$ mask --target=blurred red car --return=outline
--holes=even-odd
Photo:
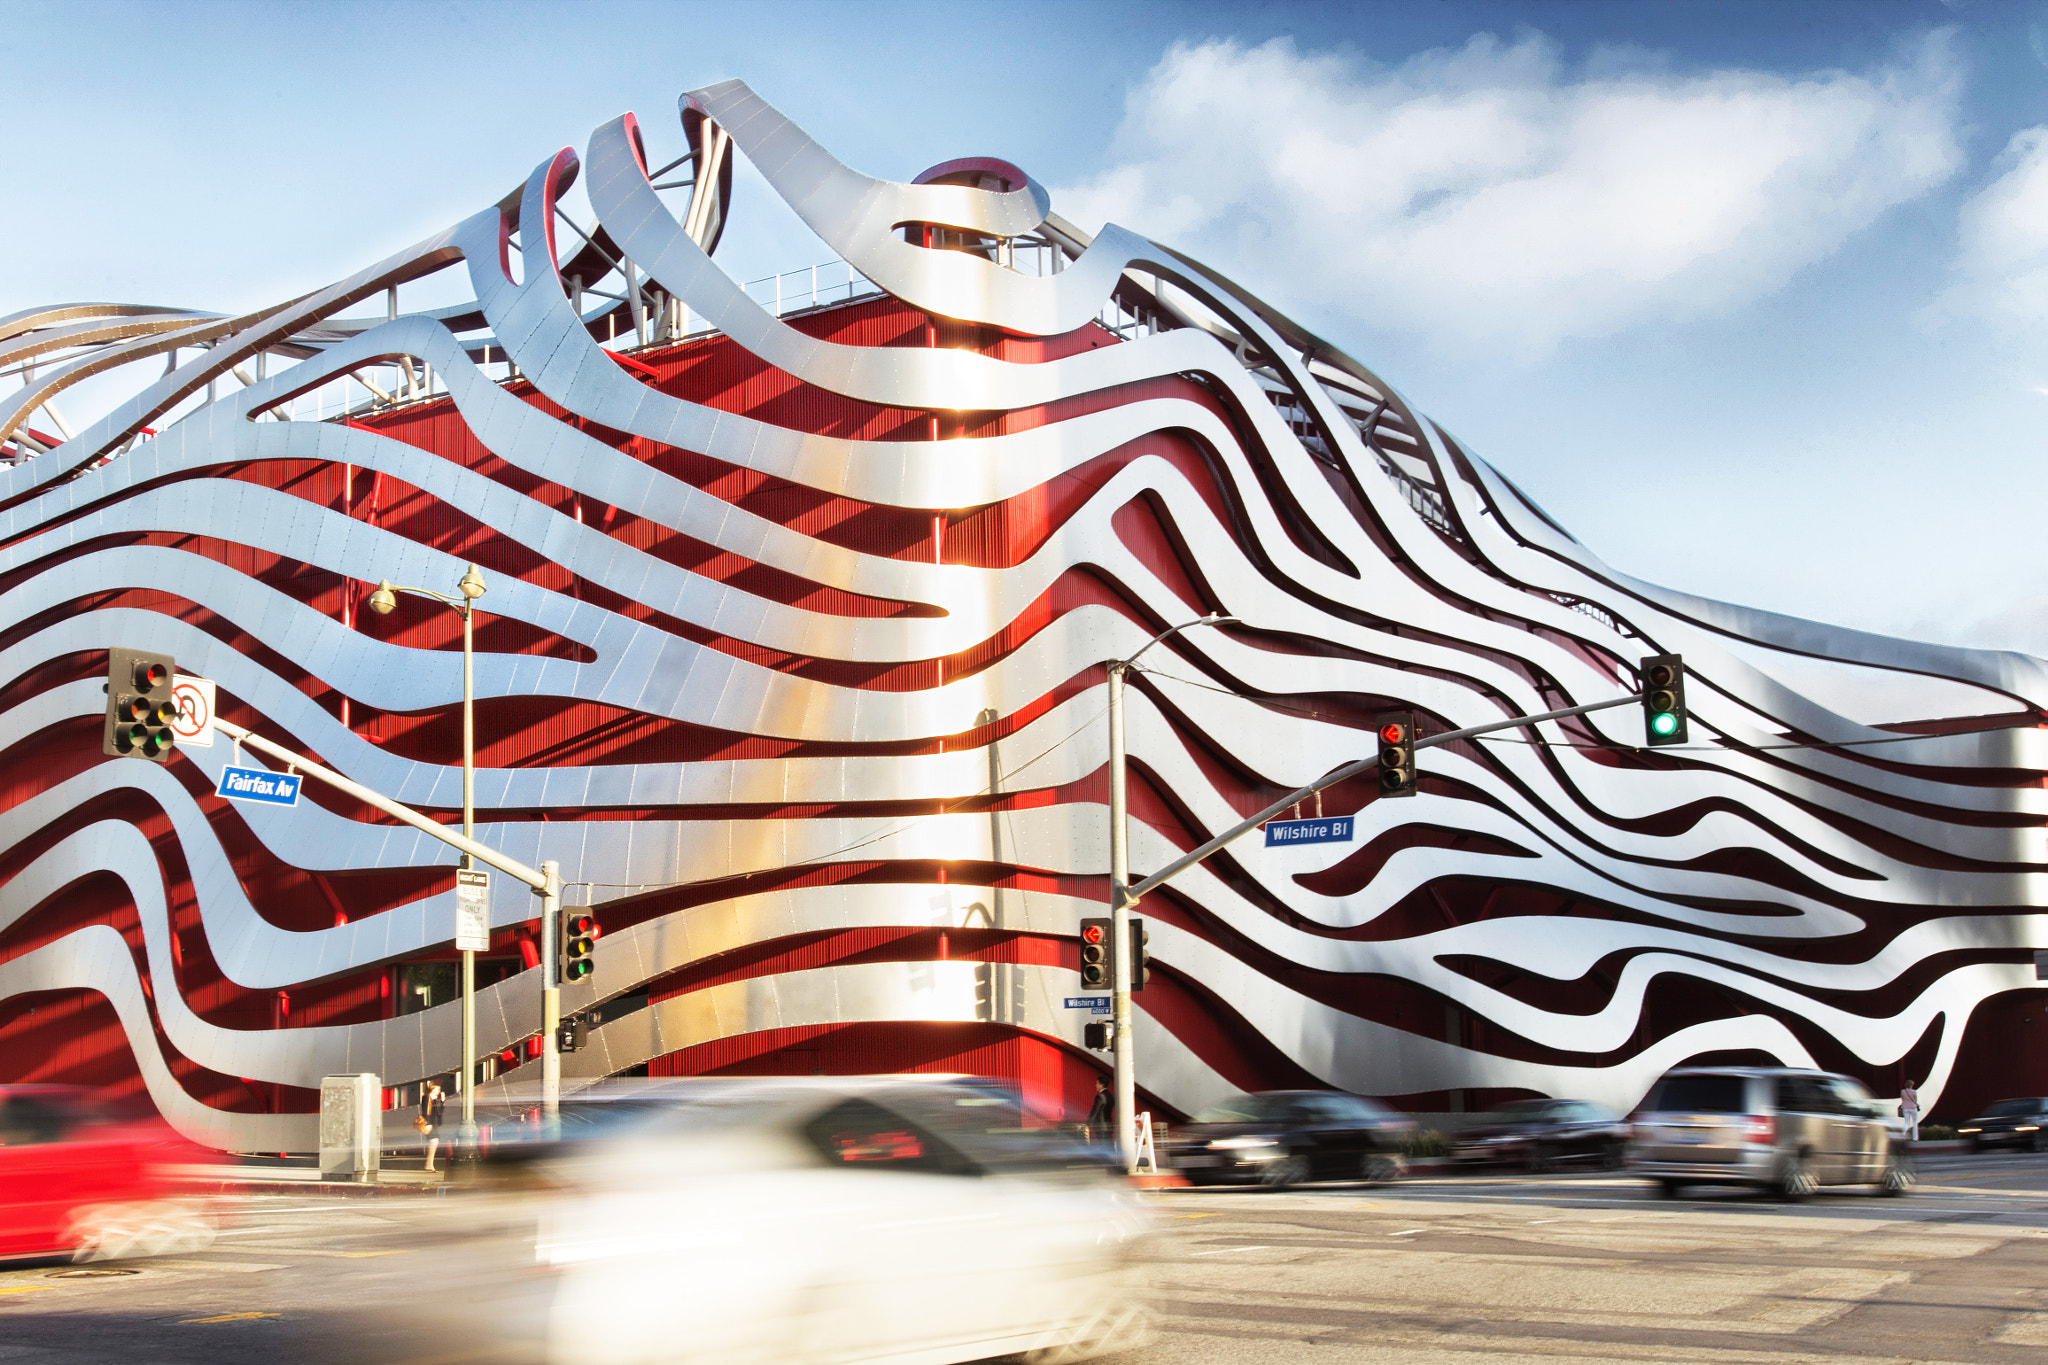
[[[172,1176],[170,1165],[210,1161],[214,1155],[180,1137],[158,1117],[126,1118],[92,1103],[84,1091],[58,1085],[0,1085],[0,1258],[67,1256],[77,1260],[112,1259],[198,1249],[212,1243],[215,1219],[204,1201],[190,1198]]]

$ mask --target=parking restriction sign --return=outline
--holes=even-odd
[[[463,869],[457,871],[456,902],[456,937],[455,946],[458,951],[487,951],[490,945],[489,900],[489,872],[482,870]]]

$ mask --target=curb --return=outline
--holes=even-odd
[[[221,1196],[276,1195],[300,1195],[310,1197],[370,1198],[415,1196],[434,1197],[450,1188],[446,1184],[392,1183],[365,1184],[352,1181],[243,1179],[231,1177],[215,1178],[184,1177],[184,1183],[195,1188],[213,1187],[208,1192]]]

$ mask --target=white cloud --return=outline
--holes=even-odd
[[[1959,214],[1956,266],[1962,279],[1944,300],[1945,310],[2021,322],[2048,322],[2048,127],[2038,126],[2014,134],[1999,161],[2005,168],[1998,178],[1966,203]]]
[[[1645,70],[1568,79],[1553,45],[1538,35],[1507,44],[1482,34],[1459,49],[1428,51],[1389,68],[1299,50],[1285,38],[1248,49],[1228,40],[1173,47],[1129,97],[1109,168],[1091,182],[1055,193],[1058,211],[1084,226],[1114,220],[1208,260],[1262,293],[1335,303],[1344,313],[1453,342],[1540,351],[1565,338],[1609,335],[1648,318],[1690,317],[1735,307],[1775,289],[1889,208],[1943,183],[1962,162],[1953,127],[1957,80],[1941,34],[1925,40],[1896,66],[1864,74],[1825,72],[1794,78],[1751,70],[1684,76]]]

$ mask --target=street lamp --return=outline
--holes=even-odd
[[[367,602],[372,611],[384,616],[396,609],[398,593],[429,597],[457,610],[463,620],[462,716],[463,782],[462,796],[464,837],[474,840],[473,610],[474,602],[486,592],[483,577],[472,563],[457,584],[458,595],[452,596],[428,589],[395,585],[389,579],[381,580]],[[477,1132],[474,1117],[475,1001],[475,950],[462,950],[461,990],[462,1115],[457,1137],[464,1160],[474,1154]],[[461,854],[461,867],[466,871],[475,866],[470,854]]]
[[[1108,661],[1109,777],[1111,868],[1111,907],[1114,1109],[1120,1156],[1126,1171],[1134,1171],[1137,1160],[1135,1121],[1135,1075],[1131,1021],[1132,952],[1129,922],[1133,901],[1128,892],[1129,886],[1123,692],[1125,674],[1148,649],[1169,637],[1192,627],[1237,624],[1237,618],[1215,614],[1163,630],[1127,659]]]

